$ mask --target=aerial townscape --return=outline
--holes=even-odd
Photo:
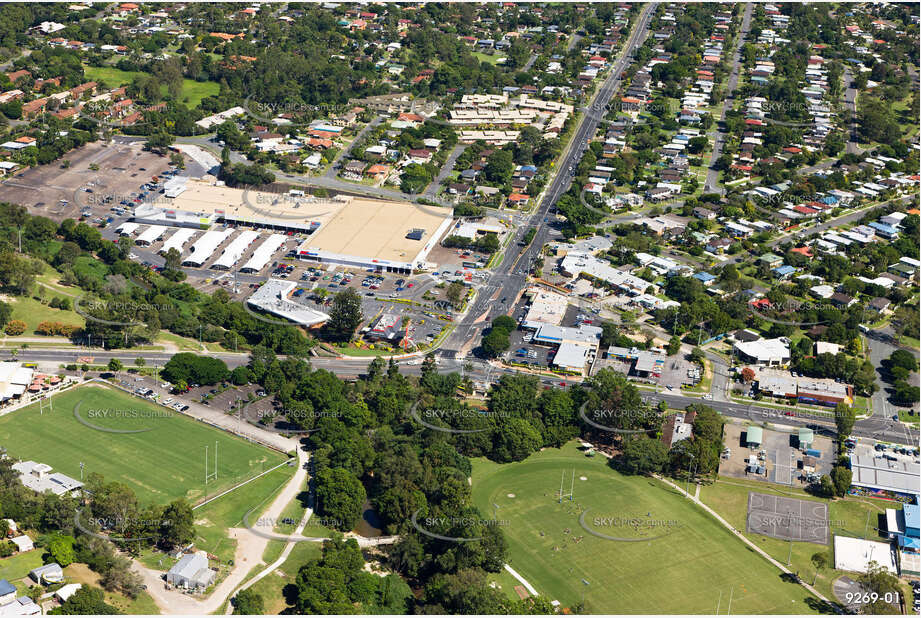
[[[105,2],[0,2],[0,618],[48,615],[787,615],[921,613],[921,466],[919,436],[921,71],[918,2]]]

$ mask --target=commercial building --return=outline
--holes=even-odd
[[[786,336],[773,339],[763,339],[747,342],[736,342],[733,347],[734,351],[739,357],[741,361],[761,366],[780,366],[787,365],[790,361],[790,341]]]
[[[607,353],[607,358],[618,359],[624,361],[632,361],[632,365],[630,373],[639,377],[647,378],[654,377],[660,377],[666,359],[660,354],[653,352],[639,349],[635,347],[629,348],[614,346],[609,346]]]
[[[850,465],[852,473],[852,484],[849,492],[853,495],[868,495],[881,498],[907,498],[917,502],[919,495],[919,479],[921,479],[921,465],[911,460],[886,453],[880,454],[868,447],[858,446],[850,456]]]
[[[555,324],[532,321],[522,326],[535,329],[532,340],[534,344],[556,347],[556,353],[551,364],[564,371],[580,374],[584,372],[587,366],[596,359],[601,337],[602,328],[588,325],[581,325],[577,327],[565,327]]]
[[[44,493],[48,491],[58,496],[77,493],[83,487],[83,483],[64,474],[52,472],[52,467],[47,464],[39,463],[30,460],[13,464],[12,469],[18,472],[20,480],[24,486],[38,493]]]
[[[408,202],[386,201],[344,196],[320,200],[296,190],[283,194],[239,190],[212,181],[185,179],[183,191],[170,198],[159,198],[156,204],[143,204],[134,210],[134,222],[190,228],[207,229],[216,223],[241,227],[263,228],[312,235],[296,250],[300,259],[406,274],[424,266],[428,255],[452,224],[451,210],[416,205]],[[205,254],[203,250],[194,254],[197,261]],[[208,242],[217,237],[208,235]]]
[[[644,293],[649,287],[656,288],[655,285],[631,274],[612,267],[609,262],[597,258],[589,254],[573,252],[568,254],[561,260],[560,271],[564,274],[571,277],[585,276],[618,289],[630,295],[635,296]]]
[[[428,267],[427,256],[451,226],[452,220],[451,211],[419,206],[406,202],[392,202],[357,198],[353,198],[330,217],[311,238],[307,239],[297,250],[298,258],[310,261],[341,264],[347,266],[409,275],[416,269]]]
[[[402,339],[405,329],[402,328],[402,316],[398,314],[388,313],[383,313],[369,326],[361,332],[366,339],[373,341],[383,341],[395,345]]]
[[[252,307],[283,318],[306,327],[312,327],[326,322],[329,318],[327,314],[307,307],[288,299],[289,295],[297,286],[296,282],[277,279],[269,279],[247,299],[246,303]]]
[[[170,181],[169,191],[158,197],[154,203],[141,204],[135,209],[133,217],[134,222],[206,229],[215,223],[224,223],[228,225],[310,233],[317,229],[325,218],[340,208],[348,199],[318,199],[298,191],[283,194],[239,189],[225,186],[211,177],[211,180],[176,177]]]
[[[526,291],[525,295],[529,297],[531,303],[521,324],[522,328],[537,328],[543,324],[560,325],[563,319],[568,305],[568,298],[560,294],[544,290],[535,286]]]
[[[4,402],[21,396],[33,381],[34,370],[32,368],[24,367],[18,362],[0,362],[0,402]]]

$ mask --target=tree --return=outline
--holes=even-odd
[[[741,376],[744,383],[749,384],[754,380],[755,376],[755,372],[749,367],[744,367],[741,372]]]
[[[332,304],[327,325],[327,329],[334,339],[342,341],[349,341],[363,318],[361,307],[361,298],[354,289],[348,288],[347,290],[337,293]]]
[[[135,360],[135,366],[138,367],[144,367],[146,364],[146,359],[143,357],[138,356]]]
[[[13,336],[17,336],[23,334],[27,328],[27,324],[21,320],[15,319],[10,321],[5,325],[4,332],[8,335]]]
[[[623,457],[623,470],[630,474],[648,474],[661,472],[668,459],[668,449],[660,440],[646,436],[636,436],[624,440]]]
[[[834,485],[835,495],[841,497],[846,496],[852,482],[852,471],[845,465],[837,465],[832,470],[831,479]]]
[[[176,271],[180,271],[181,267],[181,254],[176,248],[170,248],[164,255],[164,270]]]
[[[815,568],[815,575],[813,583],[813,587],[815,585],[819,572],[823,570],[828,566],[829,562],[827,554],[824,552],[816,552],[811,556],[811,561]]]
[[[681,343],[681,339],[676,335],[671,337],[667,349],[667,353],[670,357],[676,354],[680,351]]]
[[[323,515],[327,515],[336,522],[335,528],[345,531],[352,530],[361,517],[362,507],[366,498],[366,492],[360,481],[347,470],[340,468],[324,468],[317,474],[317,497],[319,505],[318,509]]]
[[[820,493],[824,496],[830,498],[834,497],[835,493],[835,486],[830,476],[826,474],[821,476],[820,483]]]
[[[74,562],[75,554],[73,545],[75,541],[73,537],[59,534],[54,536],[49,542],[47,546],[48,554],[52,557],[53,561],[60,565],[62,568],[67,566]]]
[[[856,414],[853,408],[843,402],[836,405],[835,412],[835,422],[839,441],[845,440],[850,434],[853,429],[856,419]]]
[[[116,615],[121,614],[116,607],[105,603],[103,590],[96,587],[83,584],[80,588],[63,603],[60,607],[53,609],[50,613],[54,615]]]
[[[159,527],[160,539],[167,547],[177,547],[186,545],[195,538],[194,517],[191,507],[185,499],[180,498],[170,503],[163,511],[163,515]]]
[[[446,297],[456,309],[460,304],[466,287],[461,283],[456,281],[450,283],[445,291]]]
[[[892,574],[886,569],[874,561],[869,561],[866,572],[857,576],[856,581],[865,592],[876,595],[880,601],[873,604],[873,613],[898,613],[889,603],[897,599],[901,586],[898,578]],[[865,606],[864,613],[870,613]],[[889,606],[888,610],[885,606]]]
[[[509,349],[510,345],[509,333],[503,330],[493,328],[482,338],[481,347],[488,358],[496,358]]]
[[[264,601],[261,595],[249,588],[247,588],[237,593],[233,600],[234,609],[233,614],[238,615],[260,615],[264,614]]]

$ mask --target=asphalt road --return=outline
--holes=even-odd
[[[719,122],[715,125],[717,129],[713,138],[714,142],[710,165],[708,169],[704,189],[704,193],[725,192],[718,184],[719,171],[714,168],[715,163],[721,155],[726,139],[726,132],[720,128],[726,116],[727,111],[732,108],[735,101],[734,92],[737,86],[741,68],[741,47],[750,29],[753,3],[746,3],[741,28],[737,38],[733,55],[733,66],[727,81],[726,95],[721,108]]]
[[[126,365],[132,365],[139,356],[145,358],[148,367],[163,366],[171,357],[172,353],[144,351],[106,351],[95,349],[76,349],[72,351],[30,349],[22,350],[16,357],[19,361],[58,364],[75,362],[78,357],[91,356],[96,364],[105,364],[112,358],[118,358]],[[765,419],[757,413],[762,407],[755,403],[744,404],[731,401],[707,400],[670,391],[652,392],[643,390],[642,395],[647,402],[654,404],[664,400],[673,408],[683,408],[692,404],[704,404],[727,416],[761,422]],[[918,444],[918,430],[875,415],[871,418],[857,421],[853,434],[858,436],[910,445]],[[498,366],[479,360],[448,359],[438,358],[439,371],[464,373],[475,382],[494,382],[503,375],[521,374],[517,369]],[[343,378],[356,377],[364,373],[371,358],[332,358],[310,357],[312,367],[326,369]],[[777,423],[792,426],[816,425],[829,434],[834,433],[834,423],[815,418],[782,417]],[[212,357],[221,359],[231,368],[246,364],[248,360],[248,354],[208,353]],[[401,373],[415,376],[422,371],[418,358],[400,361]],[[562,384],[571,385],[576,382],[541,376],[543,385],[557,387]]]
[[[647,36],[649,23],[655,4],[649,4],[643,7],[636,26],[591,104],[586,110],[570,142],[569,148],[559,162],[556,173],[534,214],[530,216],[527,223],[518,227],[516,234],[508,246],[502,262],[493,272],[486,284],[482,286],[464,318],[446,339],[441,348],[441,355],[446,358],[454,358],[469,343],[478,339],[482,328],[489,323],[484,317],[495,317],[489,314],[496,302],[504,306],[502,299],[513,300],[526,286],[531,265],[552,233],[548,223],[550,209],[569,188],[572,180],[569,170],[578,164],[589,140],[593,137],[600,121],[607,112],[607,106],[620,84],[620,76],[633,52]],[[533,242],[522,252],[517,241],[531,226],[538,230]]]

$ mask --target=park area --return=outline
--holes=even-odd
[[[818,614],[819,603],[804,588],[781,577],[781,572],[747,547],[707,513],[655,478],[625,476],[609,468],[607,459],[599,455],[590,458],[572,442],[561,449],[545,449],[522,462],[502,465],[482,459],[475,460],[473,475],[473,498],[481,513],[496,520],[509,544],[509,564],[534,586],[539,593],[569,609],[584,599],[585,613],[660,614],[717,613],[731,611],[737,613]],[[561,483],[564,499],[560,501]]]
[[[119,481],[132,488],[142,503],[164,504],[176,498],[185,498],[194,504],[286,461],[287,456],[211,427],[149,401],[143,400],[111,387],[94,384],[77,387],[52,397],[53,410],[41,410],[38,403],[0,417],[0,443],[12,458],[49,464],[57,472],[80,479],[82,462],[84,479],[90,473],[100,473],[107,481]],[[217,476],[205,484],[205,451],[208,447],[208,472],[213,475],[216,466]]]
[[[112,67],[100,67],[84,66],[84,74],[87,79],[102,83],[111,88],[115,88],[132,83],[138,77],[147,73],[132,71],[125,71]],[[189,79],[183,79],[181,92],[178,100],[189,109],[197,108],[203,98],[218,95],[221,87],[218,83],[209,81],[201,82]],[[167,88],[165,84],[161,86],[162,95],[167,93]]]

